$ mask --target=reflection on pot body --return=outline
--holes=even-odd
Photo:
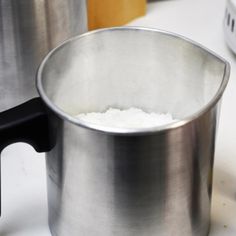
[[[57,125],[56,146],[47,155],[48,194],[49,204],[49,224],[53,235],[62,236],[68,235],[75,236],[79,234],[93,236],[142,236],[146,235],[153,236],[205,236],[209,233],[212,183],[212,173],[217,123],[221,97],[228,80],[229,68],[226,62],[200,46],[173,35],[159,31],[130,28],[116,28],[90,33],[70,41],[54,51],[47,57],[39,69],[37,85],[42,98],[51,111],[51,122]],[[169,112],[180,121],[175,124],[159,128],[141,129],[128,129],[110,128],[81,122],[71,116],[81,113],[105,111],[109,107],[117,107],[123,109],[138,107],[146,111],[161,112]]]

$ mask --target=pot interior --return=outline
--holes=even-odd
[[[148,112],[169,112],[177,119],[183,119],[196,113],[203,108],[215,97],[223,82],[226,65],[221,59],[201,47],[174,35],[154,30],[131,28],[113,28],[115,29],[102,30],[94,32],[72,39],[55,50],[46,58],[39,71],[38,82],[42,84],[42,89],[51,102],[64,112],[72,116],[83,113],[104,111],[110,107],[125,109],[132,107],[140,108]]]

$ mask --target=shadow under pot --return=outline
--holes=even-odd
[[[78,235],[101,236],[148,235],[205,236],[209,233],[212,184],[212,175],[216,133],[218,122],[221,99],[229,78],[229,65],[225,60],[198,44],[181,36],[153,29],[123,27],[99,30],[76,37],[69,40],[48,54],[40,66],[37,76],[37,87],[40,97],[0,114],[0,142],[1,150],[11,142],[22,141],[32,144],[37,151],[46,152],[49,212],[49,226],[53,236]],[[83,121],[75,117],[79,113],[104,112],[108,107],[116,107],[122,109],[137,107],[149,112],[171,112],[177,120],[173,124],[148,128],[125,129],[103,126]]]

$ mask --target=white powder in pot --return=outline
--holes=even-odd
[[[113,108],[109,108],[106,112],[102,113],[93,112],[85,114],[80,114],[75,117],[79,118],[81,120],[99,125],[112,127],[123,128],[145,128],[164,125],[175,121],[177,120],[173,119],[172,115],[168,113],[165,114],[161,113],[147,113],[140,109],[136,108],[130,108],[125,110],[121,110]]]

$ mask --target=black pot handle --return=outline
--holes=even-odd
[[[49,120],[48,113],[46,107],[40,98],[34,98],[20,105],[6,111],[0,113],[0,153],[8,145],[17,142],[25,142],[33,146],[37,152],[46,152],[52,149],[52,144],[50,138],[50,133]],[[0,191],[0,202],[1,200],[1,189]],[[1,213],[1,205],[0,207],[0,215]],[[0,181],[1,184],[1,178]]]

